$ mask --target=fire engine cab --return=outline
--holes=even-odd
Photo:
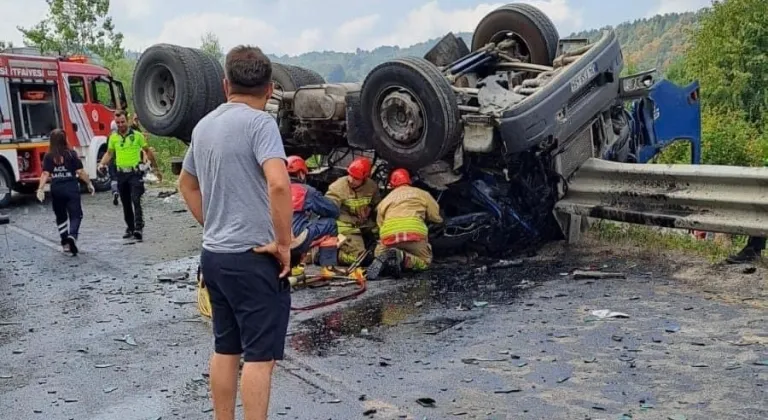
[[[109,71],[103,67],[90,63],[84,56],[56,57],[10,53],[0,53],[0,208],[9,204],[12,191],[23,193],[32,193],[37,189],[42,171],[42,158],[47,151],[50,132],[56,128],[65,129],[69,144],[79,153],[85,168],[98,191],[109,190],[109,174],[98,175],[97,171],[98,161],[106,151],[107,139],[110,133],[115,110],[127,108],[127,101],[122,83],[112,78]]]

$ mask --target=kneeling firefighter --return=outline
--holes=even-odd
[[[426,270],[432,262],[432,250],[428,240],[428,231],[427,222],[439,224],[443,222],[438,203],[428,192],[412,186],[409,173],[404,169],[396,169],[390,174],[389,187],[393,189],[381,202],[376,209],[380,239],[374,251],[375,259],[367,269],[367,279],[372,280],[377,279],[384,268],[390,268],[397,277],[403,269],[407,270],[418,271]]]
[[[302,257],[313,245],[318,245],[320,249],[319,256],[319,265],[327,267],[336,265],[337,253],[337,229],[336,222],[339,212],[336,206],[313,187],[305,183],[308,170],[305,160],[298,156],[288,156],[287,161],[287,169],[291,179],[291,193],[293,210],[292,225],[292,231],[294,239],[291,245],[291,266],[297,266],[301,261]],[[316,214],[320,218],[313,218]]]
[[[337,221],[338,233],[345,236],[345,240],[341,245],[339,251],[339,263],[343,265],[352,265],[367,251],[363,234],[363,230],[371,230],[376,226],[371,219],[372,211],[380,201],[381,197],[377,183],[370,178],[372,169],[372,163],[367,157],[358,157],[351,162],[347,169],[348,175],[338,179],[331,184],[325,195],[339,208],[340,214]]]

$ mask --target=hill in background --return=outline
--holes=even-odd
[[[615,28],[625,55],[625,67],[631,67],[633,71],[649,69],[654,67],[664,72],[674,59],[685,51],[691,30],[695,27],[701,12],[693,13],[666,14],[619,24]],[[328,82],[347,82],[362,81],[367,73],[378,64],[393,58],[405,56],[422,56],[441,39],[435,38],[430,40],[404,48],[393,46],[382,46],[369,51],[359,49],[353,53],[334,52],[330,51],[305,53],[297,56],[269,56],[276,62],[295,65],[311,69],[323,75]],[[596,39],[604,28],[585,31],[569,35],[573,37]],[[468,45],[471,41],[472,33],[459,33],[455,35],[463,38]]]

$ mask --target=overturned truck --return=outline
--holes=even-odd
[[[400,57],[375,66],[361,83],[327,83],[315,71],[273,62],[274,95],[267,108],[279,124],[287,153],[304,156],[323,155],[324,168],[312,173],[320,185],[343,173],[338,166],[351,154],[366,154],[374,158],[377,178],[383,181],[389,168],[404,167],[416,174],[417,181],[436,196],[446,219],[443,225],[431,228],[431,241],[436,252],[469,246],[490,253],[519,249],[563,236],[563,222],[555,216],[555,205],[567,191],[569,178],[590,158],[645,163],[671,141],[686,140],[692,144],[694,160],[698,159],[700,120],[697,83],[683,88],[666,81],[655,81],[651,71],[620,78],[623,65],[622,51],[615,33],[608,29],[594,42],[584,39],[560,39],[552,20],[532,5],[515,3],[502,6],[486,15],[478,24],[469,46],[450,32],[423,57]],[[133,98],[137,114],[149,132],[189,142],[192,129],[203,116],[225,101],[222,85],[224,74],[220,64],[198,50],[160,43],[147,49],[138,60],[133,82]],[[663,131],[654,126],[663,107],[675,107],[675,117]]]

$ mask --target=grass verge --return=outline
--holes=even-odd
[[[738,252],[746,243],[746,237],[737,235],[732,237],[719,237],[713,240],[699,240],[681,230],[677,231],[666,231],[651,227],[619,223],[603,220],[599,220],[591,226],[590,231],[596,238],[605,243],[626,244],[656,250],[676,250],[689,252],[703,257],[714,263],[723,261],[727,256]]]
[[[151,136],[149,143],[155,150],[156,160],[163,177],[163,181],[155,185],[162,187],[175,188],[176,184],[177,176],[172,173],[171,168],[171,158],[176,157],[183,157],[187,149],[187,145],[180,141],[174,138],[165,137]]]

